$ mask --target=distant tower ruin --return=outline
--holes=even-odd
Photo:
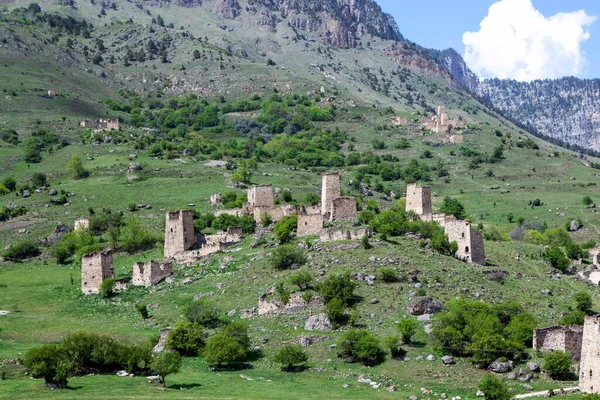
[[[158,284],[166,278],[172,275],[172,265],[170,262],[160,263],[153,261],[147,262],[136,262],[133,266],[133,270],[132,285],[149,287]]]
[[[581,357],[579,372],[579,388],[584,393],[600,393],[600,316],[586,316],[583,331],[583,337],[581,351]]]
[[[339,173],[333,173],[331,174],[326,174],[322,175],[322,186],[321,207],[321,211],[322,215],[330,214],[333,202],[333,201],[341,196],[341,192],[340,179]]]
[[[469,221],[461,220],[457,220],[449,217],[445,222],[444,228],[450,242],[456,241],[458,245],[458,249],[456,253],[456,257],[464,261],[479,265],[485,265],[485,258],[483,237],[482,232],[474,230]]]
[[[356,198],[352,197],[340,197],[333,199],[331,207],[329,214],[329,218],[330,222],[342,220],[355,220],[357,217],[357,211]]]
[[[410,184],[407,186],[406,205],[406,211],[411,211],[415,212],[418,216],[428,215],[432,215],[431,189],[430,187],[424,186],[417,184]]]
[[[181,211],[167,212],[166,217],[165,233],[164,252],[164,256],[166,259],[170,258],[179,253],[181,253],[193,247],[196,242],[193,220],[193,212],[190,210],[179,210]]]
[[[248,202],[251,207],[258,208],[265,208],[270,209],[274,208],[274,198],[272,185],[264,185],[260,186],[253,186],[249,188],[247,194]]]
[[[82,256],[82,276],[81,285],[82,293],[86,295],[99,293],[99,288],[103,281],[110,278],[114,278],[114,273],[113,256],[111,250],[106,250]]]

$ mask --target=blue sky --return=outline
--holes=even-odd
[[[574,75],[584,78],[600,78],[600,18],[593,21],[593,17],[600,17],[600,0],[398,0],[376,0],[384,10],[394,16],[402,34],[409,39],[425,47],[441,49],[451,47],[464,55],[471,68],[481,76],[490,77],[513,78],[519,80],[528,80],[540,78],[554,78],[566,75]],[[490,14],[488,28],[479,35],[469,36],[470,47],[466,50],[462,40],[464,32],[480,32],[480,24],[488,14],[488,10],[494,3],[499,3]],[[529,31],[505,41],[499,39],[495,44],[493,38],[505,38],[504,33],[512,34],[520,26],[521,31]],[[535,52],[526,47],[537,40],[538,45]],[[566,13],[564,20],[559,17],[551,18],[558,13]],[[548,46],[548,37],[557,45]],[[528,21],[538,21],[539,26]],[[584,10],[586,14],[573,12]],[[589,39],[581,38],[589,33]],[[531,41],[526,35],[534,35]],[[519,21],[518,15],[524,16]],[[530,29],[533,24],[537,29]],[[574,42],[577,49],[573,49]]]

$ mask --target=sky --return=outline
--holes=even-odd
[[[515,79],[521,81],[572,76],[583,78],[600,78],[600,0],[402,0],[376,0],[386,12],[394,17],[403,35],[408,39],[428,48],[444,49],[451,47],[460,52],[473,72],[484,78]]]

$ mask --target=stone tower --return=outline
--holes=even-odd
[[[164,257],[167,259],[172,257],[189,249],[195,244],[196,240],[193,221],[193,212],[190,210],[182,210],[174,212],[167,212],[166,217],[165,233],[164,252]]]
[[[111,250],[106,250],[82,256],[82,273],[81,288],[84,295],[99,294],[99,288],[103,281],[110,278],[114,278],[114,273],[113,256]]]
[[[579,388],[584,393],[600,393],[600,316],[586,316],[583,331],[583,337],[581,351],[581,359],[579,371]]]
[[[412,211],[421,216],[424,215],[428,215],[432,214],[431,191],[431,187],[424,186],[417,184],[410,184],[407,186],[406,207],[406,211]]]
[[[469,221],[461,220],[457,220],[449,217],[445,222],[444,229],[449,241],[451,242],[456,241],[458,245],[458,249],[456,253],[456,257],[464,261],[479,265],[485,265],[485,258],[483,237],[482,232],[474,230]]]
[[[251,207],[266,208],[274,208],[274,198],[272,185],[264,185],[260,186],[253,186],[249,188],[247,194],[248,202]]]
[[[326,174],[322,175],[322,185],[321,208],[321,214],[323,215],[328,214],[331,210],[332,205],[334,200],[340,197],[341,193],[340,178],[339,173],[333,173],[331,174]]]

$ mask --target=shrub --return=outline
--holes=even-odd
[[[297,228],[298,216],[285,216],[278,222],[275,225],[273,233],[277,241],[281,243],[286,243],[290,241],[293,233]]]
[[[385,359],[385,352],[381,349],[379,339],[366,330],[351,329],[342,336],[337,344],[338,352],[338,357],[343,358],[349,363],[360,362],[367,366],[375,365],[381,362]]]
[[[224,363],[236,363],[242,361],[246,356],[246,352],[240,344],[236,341],[232,340],[226,335],[222,333],[217,333],[209,338],[206,343],[206,346],[203,355],[205,361],[211,364],[216,364],[218,368],[221,368]]]
[[[185,316],[188,321],[208,328],[217,328],[220,324],[220,316],[222,313],[214,304],[203,299],[191,301],[185,311]]]
[[[358,285],[351,280],[349,272],[344,274],[329,275],[327,279],[319,286],[318,291],[323,297],[326,303],[328,303],[335,298],[342,300],[345,304],[349,304],[350,300],[354,297],[354,291]]]
[[[395,335],[391,336],[385,337],[384,344],[390,351],[392,358],[398,359],[402,359],[406,355],[406,351],[400,346],[400,337]]]
[[[148,319],[149,317],[148,309],[146,304],[138,304],[137,306],[136,304],[136,309],[140,314],[144,320]]]
[[[575,302],[577,310],[579,310],[585,313],[589,312],[592,308],[593,304],[592,296],[587,292],[583,291],[579,291],[573,298]]]
[[[287,203],[289,203],[293,201],[293,195],[291,191],[288,190],[284,190],[280,192],[282,199]]]
[[[75,179],[79,179],[88,177],[89,173],[83,166],[83,161],[81,155],[75,155],[71,157],[71,158],[66,167],[67,172]]]
[[[10,192],[16,191],[17,183],[13,176],[8,176],[10,177],[5,178],[2,183]]]
[[[224,231],[231,227],[241,227],[244,234],[249,234],[254,233],[256,227],[256,223],[253,216],[248,215],[240,216],[240,217],[232,215],[224,214],[220,214],[217,218],[213,220],[211,224],[212,228],[217,230]]]
[[[305,264],[307,260],[304,251],[300,248],[296,246],[292,245],[283,245],[276,248],[273,252],[270,258],[270,262],[271,266],[277,270],[283,270],[290,269],[294,267],[299,267]]]
[[[320,196],[314,193],[307,193],[304,198],[304,204],[313,206],[318,204],[321,200]]]
[[[165,379],[168,375],[179,372],[182,362],[182,358],[180,354],[174,351],[163,351],[153,355],[152,360],[150,367],[160,378],[164,387],[166,387]]]
[[[138,219],[134,218],[130,218],[127,222],[121,229],[118,238],[119,249],[131,254],[141,251],[149,250],[154,248],[157,238],[149,230],[143,229]]]
[[[3,252],[2,257],[7,261],[19,262],[19,261],[39,256],[41,252],[38,246],[37,246],[31,241],[24,241],[13,245]]]
[[[182,323],[178,323],[174,329],[169,332],[167,343],[168,348],[175,351],[184,356],[197,356],[205,346],[202,327],[198,323],[184,322]]]
[[[546,250],[545,257],[551,266],[563,272],[568,268],[569,264],[569,260],[566,256],[563,251],[559,246],[556,245],[551,247]]]
[[[49,344],[30,349],[25,354],[23,360],[23,364],[29,368],[31,375],[36,378],[44,378],[46,383],[53,383],[62,388],[67,387],[67,382],[66,375],[64,370],[67,364],[67,361],[60,347],[55,344]]]
[[[417,321],[411,318],[404,318],[397,324],[397,330],[400,332],[403,342],[408,344],[411,343],[411,339],[417,331],[418,325]]]
[[[554,379],[559,379],[568,377],[571,372],[572,360],[570,354],[566,352],[560,351],[554,351],[549,353],[544,356],[543,369],[545,371]]]
[[[274,362],[283,365],[282,369],[285,371],[291,371],[294,369],[294,365],[301,364],[307,361],[308,357],[306,353],[300,345],[287,345],[279,350],[273,359]]]
[[[36,172],[32,174],[31,181],[34,188],[38,188],[46,185],[47,181],[47,176],[42,173]]]
[[[338,298],[333,298],[327,303],[326,308],[327,315],[331,321],[337,324],[342,323],[345,317],[345,310],[347,305],[344,301]]]
[[[108,278],[103,281],[99,287],[99,294],[104,298],[108,298],[113,296],[116,284],[116,282],[114,278]]]
[[[249,351],[250,347],[250,339],[248,335],[248,327],[244,322],[240,321],[234,321],[227,325],[221,329],[220,333],[228,336],[230,340],[234,341],[240,344],[240,345],[245,352]]]
[[[463,205],[457,200],[446,196],[443,201],[442,205],[440,207],[439,211],[442,213],[455,216],[458,219],[466,219],[467,215]]]
[[[0,196],[2,196],[10,193],[9,188],[8,190],[4,184],[0,184]]]
[[[279,299],[284,305],[288,303],[290,298],[291,292],[286,288],[284,282],[280,282],[276,284],[275,289],[275,293],[279,298]]]
[[[584,325],[585,318],[586,314],[583,311],[577,310],[570,312],[560,318],[558,323],[563,326],[578,325]]]
[[[482,380],[479,384],[479,389],[484,392],[485,396],[485,400],[509,400],[513,397],[509,390],[507,385],[502,379],[498,378],[494,375],[488,374]]]
[[[393,268],[380,268],[379,271],[379,275],[381,280],[387,283],[393,283],[398,281],[398,275],[397,271]]]
[[[261,219],[261,225],[264,227],[270,226],[273,222],[273,220],[269,213],[263,212],[260,217]]]
[[[305,270],[301,270],[296,273],[290,277],[290,283],[298,286],[301,291],[304,291],[310,288],[310,284],[311,284],[313,280],[313,276],[309,271]]]
[[[369,241],[369,239],[367,235],[363,235],[361,239],[361,245],[363,249],[367,250],[372,248],[372,246]]]
[[[565,247],[568,259],[574,259],[572,260],[580,259],[584,258],[585,254],[581,246],[580,245],[573,242],[568,242]]]

